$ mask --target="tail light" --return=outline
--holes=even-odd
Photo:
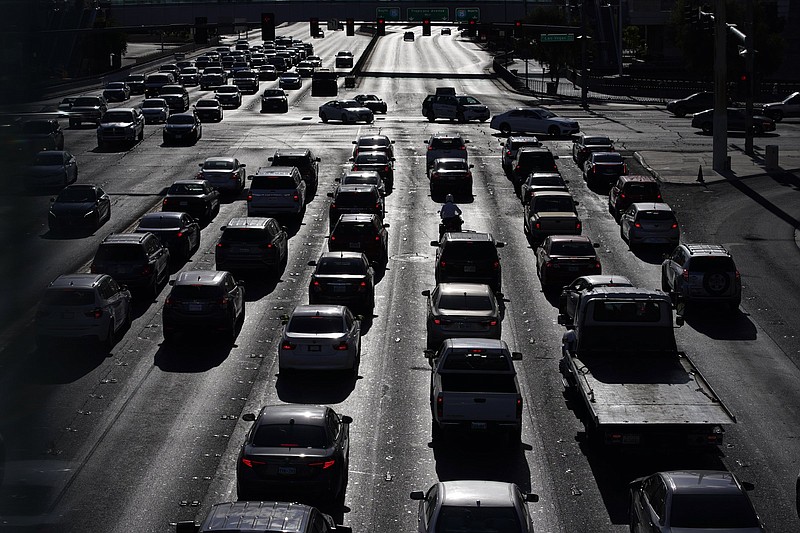
[[[98,308],[92,309],[92,310],[85,313],[85,316],[92,318],[98,319],[102,317],[103,315],[103,309],[99,307]]]
[[[551,268],[553,266],[553,262],[551,261],[547,261],[545,264],[545,268]]]
[[[293,350],[296,348],[296,344],[291,343],[287,341],[284,341],[281,345],[281,349],[284,350]]]
[[[580,153],[585,154],[589,153],[591,151],[587,148],[585,147],[580,150]]]
[[[336,461],[332,459],[330,460],[310,463],[308,463],[309,468],[310,467],[319,467],[323,469],[327,469],[333,467]]]
[[[267,243],[259,246],[260,248],[265,249],[269,249],[273,248],[273,244],[271,243]]]
[[[225,243],[220,242],[215,246],[218,248],[226,248],[229,246]]]
[[[359,169],[358,165],[353,165],[352,170],[354,171],[358,171]]]
[[[384,166],[384,172],[388,172],[390,170],[388,165]]]
[[[519,164],[515,166],[515,170],[518,170],[516,171],[520,170],[520,166]]]
[[[625,199],[623,198],[627,198],[626,197],[625,193],[621,193],[620,196],[620,198]],[[659,194],[659,198],[660,200],[660,196]]]
[[[363,281],[359,283],[358,289],[359,291],[363,291],[366,289],[367,285],[368,284],[364,281]]]
[[[506,153],[507,156],[511,156],[512,154],[511,150],[507,150]]]
[[[498,269],[500,265],[499,260],[495,260],[492,264],[492,268],[496,270],[497,269]]]
[[[296,202],[298,202],[300,198],[299,199],[299,194],[295,193],[293,196],[293,200]]]
[[[623,174],[627,174],[628,172],[627,164],[623,163],[622,168],[622,172]]]
[[[342,341],[335,345],[334,344],[334,349],[339,351],[343,351],[348,349],[349,347],[347,342],[346,341]]]
[[[557,166],[555,163],[553,166],[553,169],[556,173],[558,170]]]
[[[248,202],[252,201],[253,197],[253,195],[252,194],[248,194],[247,199]]]
[[[635,222],[634,225],[637,228],[642,228],[641,223],[637,222]]]
[[[737,269],[735,272],[735,279],[737,282],[741,281],[741,278],[740,273]]]
[[[148,264],[140,268],[140,274],[144,276],[147,276],[151,274],[153,270],[152,269],[151,265]]]
[[[381,206],[380,203],[376,203],[375,206],[376,209],[380,209]]]
[[[439,175],[439,173],[438,172],[434,172],[432,173],[431,174],[431,179],[438,179]]]
[[[523,404],[523,400],[521,396],[517,396],[516,407],[516,415],[517,419],[522,417]]]
[[[596,261],[594,265],[595,270],[599,271],[601,269],[601,265],[599,261]]]
[[[180,231],[176,234],[176,238],[182,238],[184,234],[182,233],[184,232]]]
[[[235,180],[239,179],[238,178],[238,174],[234,172],[234,173],[231,174],[230,179]]]
[[[380,241],[381,237],[378,235],[375,236],[375,241],[378,242],[376,241]]]
[[[435,325],[441,325],[442,323],[441,319],[436,318],[435,317],[433,321]]]
[[[497,325],[498,323],[498,321],[496,320],[490,320],[488,324],[493,327]]]
[[[540,222],[536,222],[534,226],[537,230],[541,229],[541,224]]]
[[[174,299],[174,298],[168,296],[165,300],[165,306],[170,307],[176,305],[177,302]]]
[[[321,291],[321,286],[319,282],[320,281],[314,280],[311,284],[312,289],[315,291]]]
[[[330,238],[331,241],[335,241],[336,239],[335,235],[331,235]]]
[[[677,223],[673,223],[671,227],[672,229],[676,229],[678,226],[678,224]]]
[[[230,301],[228,297],[226,296],[224,297],[222,297],[217,300],[217,304],[220,306],[224,306],[228,305],[229,301]]]
[[[662,199],[662,197],[660,193],[657,195],[657,199],[660,200]]]
[[[468,171],[466,175],[466,176],[468,176],[466,177],[471,179],[472,178],[472,174],[471,171]]]
[[[576,222],[575,228],[579,230],[581,229],[581,222]]]
[[[429,151],[433,150],[433,148],[430,144],[427,149],[429,150],[427,151]]]
[[[258,461],[246,458],[242,458],[241,463],[245,466],[249,468],[253,468],[256,465],[264,465],[267,463],[262,461]]]
[[[169,205],[167,204],[169,203],[167,198],[165,198],[162,203],[162,207],[163,206]]]
[[[689,273],[688,269],[683,269],[682,276],[684,280],[688,281],[689,279]]]
[[[446,268],[446,262],[444,261],[440,261],[440,266],[444,268],[445,266]]]
[[[440,392],[437,396],[436,403],[437,417],[442,418],[443,416],[443,397],[441,393]]]
[[[462,150],[466,150],[466,146],[465,145],[461,145],[459,149]]]

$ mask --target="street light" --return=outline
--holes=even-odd
[[[617,34],[616,47],[618,66],[618,73],[621,77],[623,73],[622,52],[623,43],[622,32],[622,0],[617,0],[618,21],[617,24]],[[610,11],[614,6],[610,3],[606,3],[603,7],[607,7]],[[610,12],[613,16],[613,12]]]

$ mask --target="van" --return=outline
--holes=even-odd
[[[337,73],[327,68],[317,68],[312,75],[312,85],[311,92],[312,96],[338,96],[338,90]]]

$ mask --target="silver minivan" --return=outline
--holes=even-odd
[[[276,167],[262,167],[253,175],[247,176],[250,183],[249,191],[247,196],[248,216],[268,216],[291,215],[301,220],[305,211],[306,185],[297,167]]]

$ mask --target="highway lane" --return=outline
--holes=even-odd
[[[247,425],[235,418],[278,401],[327,403],[354,417],[350,483],[343,520],[357,531],[409,531],[415,528],[415,507],[407,497],[410,490],[426,488],[437,479],[477,478],[510,480],[541,495],[542,502],[531,505],[538,531],[625,531],[625,483],[635,476],[666,468],[728,466],[744,479],[756,481],[754,502],[773,531],[790,531],[797,523],[787,512],[791,501],[785,481],[796,468],[797,444],[787,437],[797,434],[797,369],[789,365],[782,343],[759,333],[746,339],[719,339],[729,329],[722,323],[711,337],[707,325],[692,319],[679,332],[680,346],[690,352],[743,422],[729,433],[725,457],[668,455],[620,456],[590,449],[580,438],[582,427],[562,393],[558,364],[561,330],[555,323],[554,296],[540,292],[531,251],[521,231],[521,208],[499,167],[499,138],[484,125],[428,124],[418,111],[422,97],[438,85],[453,85],[477,95],[496,112],[525,98],[509,97],[494,80],[374,77],[362,79],[356,91],[391,96],[389,114],[371,127],[318,123],[316,107],[322,100],[299,92],[287,117],[260,116],[254,96],[194,148],[162,149],[156,144],[123,156],[129,166],[108,171],[107,179],[121,179],[141,162],[159,158],[159,170],[130,177],[125,186],[151,188],[169,183],[177,172],[192,171],[208,149],[236,155],[251,167],[260,165],[276,146],[312,146],[323,159],[320,193],[309,206],[303,225],[291,228],[290,261],[279,281],[248,279],[248,317],[233,349],[202,339],[182,350],[160,347],[160,309],[165,292],[149,307],[140,306],[135,324],[109,357],[86,358],[83,354],[36,354],[26,340],[19,340],[21,373],[30,381],[19,386],[15,413],[25,434],[13,436],[14,452],[31,461],[71,465],[56,481],[70,484],[50,516],[65,531],[125,531],[170,531],[169,522],[198,517],[213,503],[234,497],[234,460]],[[423,289],[433,286],[433,251],[428,242],[436,237],[436,205],[428,195],[422,140],[438,129],[462,131],[469,139],[475,178],[475,200],[463,205],[467,228],[490,232],[510,244],[502,250],[506,304],[503,338],[526,355],[519,369],[526,402],[523,450],[511,451],[491,438],[457,441],[430,449],[430,416],[427,403],[428,369],[422,354],[424,340]],[[376,314],[364,339],[364,355],[357,381],[336,377],[288,381],[277,375],[276,342],[279,315],[306,299],[309,261],[322,252],[327,228],[326,193],[347,160],[356,134],[379,128],[397,141],[397,189],[387,200],[391,261],[378,287]],[[605,271],[623,273],[642,286],[658,287],[658,253],[630,254],[623,245],[602,196],[586,188],[569,156],[570,141],[547,139],[546,144],[563,157],[558,162],[579,202],[587,233],[600,244]],[[667,187],[667,200],[676,199],[684,232],[701,237],[710,195]],[[457,72],[473,72],[472,56],[482,54],[470,43],[434,36],[438,43],[427,55],[430,66],[452,64]],[[203,234],[203,245],[186,268],[213,268],[213,248],[220,224],[245,211],[242,201],[229,203]],[[390,35],[377,47],[370,70],[402,69],[402,57],[426,42],[392,43],[398,35]],[[744,273],[764,271],[762,252],[754,251],[740,266]],[[606,131],[612,121],[577,115],[586,131]],[[750,212],[740,198],[730,198],[729,221]],[[647,117],[638,127],[644,143],[656,128]],[[754,289],[773,306],[769,278]],[[29,510],[48,513],[48,507],[30,502]],[[773,279],[791,272],[791,262],[784,273],[763,272]],[[770,197],[771,184],[764,183],[762,193]],[[735,224],[722,225],[726,231],[737,232]],[[796,258],[788,247],[779,253]],[[765,442],[764,435],[785,436]],[[734,243],[734,234],[720,236]]]

